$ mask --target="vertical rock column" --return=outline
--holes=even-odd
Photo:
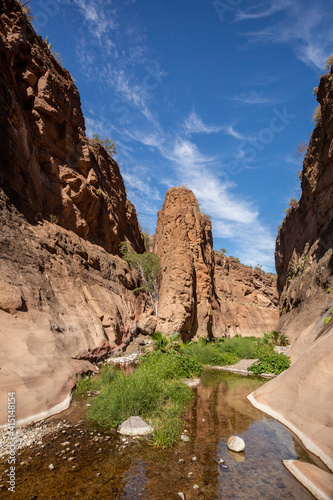
[[[213,281],[214,258],[211,225],[209,217],[199,211],[197,200],[191,190],[180,188],[173,188],[167,191],[162,210],[158,214],[158,218],[154,249],[159,257],[162,270],[160,277],[158,318],[157,331],[168,334],[179,331],[184,339],[212,335],[213,310],[217,307]]]

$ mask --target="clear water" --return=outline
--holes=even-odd
[[[130,440],[129,444],[124,444],[116,433],[107,433],[83,423],[77,427],[73,427],[84,413],[85,403],[74,402],[71,408],[53,420],[67,420],[72,425],[66,436],[62,434],[46,437],[45,448],[27,449],[19,458],[19,463],[26,463],[17,467],[17,491],[15,495],[5,491],[0,492],[1,498],[40,499],[78,498],[91,500],[104,499],[135,500],[139,499],[158,500],[179,499],[178,492],[183,492],[187,499],[198,498],[210,500],[216,499],[273,500],[292,499],[303,500],[312,498],[283,466],[282,459],[310,459],[302,447],[285,428],[273,419],[264,415],[250,404],[246,396],[265,382],[258,379],[221,372],[208,371],[203,374],[202,384],[195,389],[196,397],[186,416],[184,428],[191,442],[179,443],[174,449],[165,451],[156,448],[141,440]],[[233,433],[241,436],[246,444],[245,454],[234,454],[227,450],[226,441]],[[63,453],[62,441],[70,441],[70,450]],[[224,459],[228,467],[225,471],[215,460]],[[56,467],[52,472],[48,468],[50,462]],[[0,474],[4,472],[5,466],[1,463]],[[75,460],[68,462],[69,456],[74,456]],[[106,440],[107,435],[112,437]]]

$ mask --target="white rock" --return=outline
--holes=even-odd
[[[243,439],[237,436],[232,436],[228,439],[227,444],[227,446],[229,450],[236,452],[241,452],[245,450],[245,443]]]
[[[145,422],[139,416],[131,417],[121,424],[119,431],[120,434],[125,435],[134,436],[143,435],[147,435],[153,432],[153,428]]]
[[[190,440],[190,439],[187,435],[183,434],[181,436],[181,440],[185,442],[189,442]]]
[[[178,492],[178,496],[183,500],[186,500],[185,494],[181,492]]]
[[[54,465],[52,464],[49,465],[49,470],[54,470]]]
[[[198,488],[199,490],[199,487],[196,483],[193,487],[193,489],[197,490]]]

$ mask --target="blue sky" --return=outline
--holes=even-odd
[[[290,0],[255,2],[236,0],[215,1],[193,0],[31,0],[30,5],[35,19],[35,26],[44,39],[48,35],[53,48],[61,53],[63,64],[71,73],[80,92],[88,136],[94,134],[107,135],[117,143],[117,157],[130,199],[136,205],[141,225],[155,233],[157,211],[161,209],[167,188],[184,184],[193,190],[205,212],[211,215],[215,249],[223,248],[246,264],[261,264],[266,271],[274,271],[274,254],[275,238],[289,200],[300,196],[300,184],[297,173],[301,168],[301,160],[294,158],[298,143],[306,141],[313,129],[312,114],[317,104],[312,92],[324,72],[325,60],[333,51],[333,0]]]

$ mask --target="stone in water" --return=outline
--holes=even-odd
[[[227,446],[229,450],[236,452],[243,452],[245,449],[245,443],[243,439],[237,436],[231,436],[228,440],[227,442]]]

